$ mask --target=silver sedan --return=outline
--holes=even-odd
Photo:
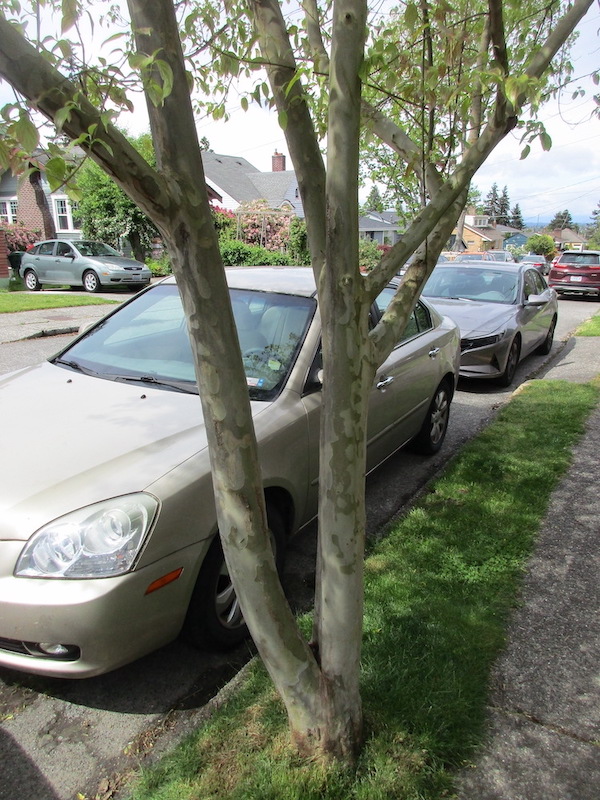
[[[68,285],[76,287],[81,286],[88,292],[97,292],[110,287],[125,286],[138,290],[148,285],[151,279],[151,271],[144,263],[124,256],[105,243],[87,240],[67,240],[57,239],[39,242],[22,256],[19,270],[27,288],[31,291],[38,291],[45,285]]]
[[[437,265],[422,292],[438,310],[454,319],[461,329],[461,353],[460,376],[467,378],[494,379],[504,387],[512,383],[519,361],[534,351],[544,354],[550,353],[557,320],[558,308],[556,292],[550,288],[536,268],[527,264],[456,263]]]
[[[175,280],[167,279],[130,299],[47,363],[17,371],[0,379],[0,412],[8,420],[17,412],[27,425],[4,426],[0,494],[0,666],[67,678],[91,676],[123,665],[173,640],[183,630],[192,643],[231,646],[248,635],[225,565],[219,541],[206,439],[187,329]],[[310,522],[317,510],[319,417],[321,402],[320,324],[313,274],[308,268],[246,268],[227,270],[259,448],[270,527],[281,567],[288,537]],[[443,443],[458,372],[459,334],[455,323],[420,301],[400,342],[378,371],[370,399],[368,469],[372,468],[409,441],[426,453],[436,452]],[[371,309],[375,324],[395,290],[389,286]]]

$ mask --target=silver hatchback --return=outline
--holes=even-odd
[[[171,277],[130,299],[49,361],[0,378],[0,413],[8,420],[17,410],[28,426],[5,426],[2,439],[0,497],[0,666],[62,677],[86,677],[113,669],[164,645],[184,630],[192,643],[230,646],[248,635],[224,562],[218,535],[206,438],[187,329],[177,286]],[[259,449],[269,520],[279,566],[283,561],[287,538],[308,523],[317,513],[319,420],[321,404],[320,322],[313,275],[309,268],[244,268],[227,270]],[[441,448],[458,373],[459,337],[457,325],[420,301],[401,340],[379,370],[371,391],[368,436],[368,470],[374,467],[411,440],[425,454]],[[383,291],[371,312],[375,324],[394,292],[394,286]]]
[[[144,263],[123,256],[113,248],[101,242],[86,240],[65,240],[58,239],[39,242],[23,255],[20,266],[20,273],[29,291],[39,291],[43,285],[67,285],[75,287],[82,287],[89,292],[95,292],[115,286],[125,286],[138,290],[148,285],[151,279],[151,270]]]

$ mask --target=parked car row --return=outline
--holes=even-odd
[[[0,413],[18,407],[28,421],[28,428],[5,429],[1,460],[10,465],[0,486],[0,666],[63,677],[85,677],[111,670],[164,645],[183,631],[194,644],[231,646],[248,634],[225,564],[218,536],[207,447],[187,327],[175,279],[170,277],[121,305],[48,362],[0,378]],[[367,468],[372,469],[409,442],[427,455],[438,451],[444,441],[457,377],[491,379],[509,387],[520,361],[532,352],[549,353],[557,320],[557,296],[533,263],[441,261],[434,270],[397,346],[379,369],[370,395]],[[319,416],[321,403],[320,321],[313,274],[309,268],[243,268],[226,270],[259,447],[269,521],[279,567],[283,562],[287,540],[314,518],[317,509]],[[398,288],[394,281],[380,294],[371,310],[375,325]],[[39,396],[44,397],[44,414],[39,414]],[[25,276],[32,262],[23,258]],[[579,263],[579,268],[589,270],[595,265]]]
[[[8,420],[16,407],[28,426],[4,426],[2,445],[3,479],[0,483],[0,666],[59,677],[85,677],[111,670],[168,643],[183,630],[194,644],[230,646],[248,634],[220,548],[205,432],[186,322],[176,283],[171,277],[127,300],[49,361],[0,378],[0,411]],[[321,328],[313,274],[309,268],[244,268],[226,270],[242,353],[263,474],[270,529],[281,566],[288,537],[306,525],[317,513],[319,419],[321,404]],[[425,300],[418,302],[402,338],[378,371],[370,395],[367,465],[369,470],[409,442],[426,454],[438,451],[444,440],[459,370],[460,338],[458,326]],[[391,284],[372,307],[372,321],[375,325],[396,290]]]

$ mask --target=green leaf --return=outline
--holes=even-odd
[[[540,133],[540,140],[544,151],[549,151],[552,146],[552,140],[550,136],[545,132]]]
[[[62,0],[62,10],[61,29],[61,33],[64,33],[70,29],[74,25],[77,20],[77,4],[76,0]]]
[[[24,148],[24,149],[31,153],[39,144],[39,134],[37,129],[30,119],[26,114],[22,114],[19,120],[10,126],[10,131]]]
[[[418,9],[415,3],[409,2],[406,7],[404,15],[405,24],[409,30],[413,29],[418,26],[419,22],[419,14]]]
[[[530,145],[526,145],[526,147],[522,150],[521,154],[520,159],[521,160],[525,159],[529,154],[531,149]]]
[[[163,81],[163,99],[171,94],[173,87],[173,72],[171,66],[166,62],[162,60],[157,60],[156,65]]]
[[[285,110],[281,110],[278,115],[278,121],[279,125],[282,130],[286,130],[288,121],[288,116],[286,111]]]
[[[247,111],[249,106],[248,99],[246,96],[242,96],[240,100],[240,103],[242,110]]]
[[[70,118],[71,110],[70,106],[65,106],[57,111],[54,117],[54,123],[58,130],[61,130],[65,122],[67,122]]]
[[[4,170],[8,169],[9,163],[10,152],[8,147],[4,139],[0,138],[0,170]]]

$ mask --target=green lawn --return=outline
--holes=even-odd
[[[54,308],[93,305],[111,304],[118,303],[118,300],[109,300],[84,294],[55,294],[33,293],[0,291],[0,313],[7,313]]]
[[[151,770],[145,771],[130,795],[137,800],[284,800],[436,800],[452,796],[455,772],[471,761],[483,735],[490,670],[504,643],[508,618],[516,603],[522,574],[555,485],[569,466],[572,448],[584,431],[585,421],[600,397],[599,386],[536,380],[517,393],[489,427],[463,449],[421,500],[374,545],[367,560],[362,685],[367,741],[355,771],[303,761],[288,744],[285,713],[260,662],[252,664],[243,684],[212,718]]]
[[[579,329],[575,332],[577,336],[600,336],[600,314],[597,314],[591,318],[581,325]]]

